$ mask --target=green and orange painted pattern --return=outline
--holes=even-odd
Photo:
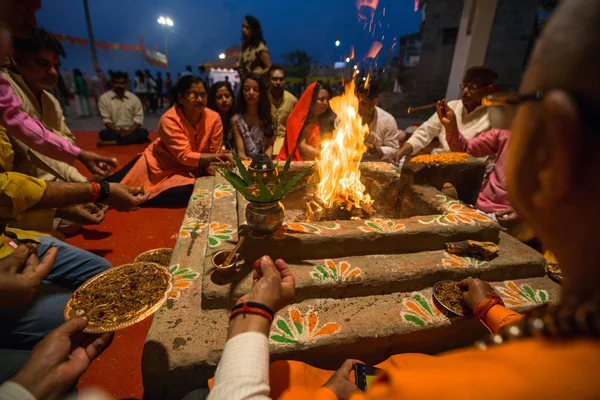
[[[215,184],[213,194],[215,199],[220,199],[224,197],[228,197],[233,196],[234,192],[234,188],[231,185],[227,184]]]
[[[416,293],[411,299],[407,299],[403,301],[401,314],[403,319],[412,324],[421,327],[443,320],[448,320],[435,305],[429,296],[426,296],[421,293]]]
[[[331,222],[314,223],[296,222],[285,222],[285,228],[287,231],[316,234],[319,235],[323,233],[323,230],[336,230],[340,229],[340,225],[335,222],[331,221]]]
[[[487,263],[485,261],[481,260],[471,257],[466,257],[460,256],[453,254],[446,253],[442,261],[442,265],[445,267],[457,267],[461,268],[474,267],[479,267]]]
[[[178,236],[186,238],[192,236],[192,234],[197,234],[201,231],[206,227],[206,223],[198,219],[194,218],[186,218],[183,222]]]
[[[526,284],[518,285],[511,281],[506,281],[503,286],[496,286],[495,289],[501,296],[507,306],[513,306],[533,305],[545,303],[549,300],[548,292],[544,290],[533,290],[530,285]]]
[[[187,268],[182,269],[178,263],[170,267],[170,271],[173,277],[173,288],[171,292],[169,297],[173,299],[179,299],[183,291],[189,287],[196,278],[200,275],[199,273]]]
[[[472,225],[478,222],[488,222],[492,220],[479,210],[470,207],[457,200],[446,201],[447,211],[443,214],[437,215],[427,218],[419,220],[420,223],[425,224],[453,225],[466,224]],[[436,197],[446,200],[446,196],[439,195]]]
[[[211,193],[207,190],[205,189],[196,189],[192,194],[192,200],[194,201],[198,201],[207,197]]]
[[[360,268],[352,268],[349,262],[345,261],[341,261],[337,264],[331,260],[324,260],[324,265],[314,265],[314,271],[310,274],[312,278],[320,282],[332,281],[335,282],[346,282],[361,276],[363,272]]]
[[[231,240],[233,236],[234,230],[229,224],[223,224],[216,222],[212,222],[209,226],[208,243],[210,247],[216,247],[226,240]]]
[[[341,326],[335,322],[329,322],[322,324],[319,319],[318,312],[311,309],[303,314],[298,308],[290,307],[287,318],[277,317],[274,322],[274,325],[271,331],[270,339],[276,343],[297,345],[300,344],[309,344],[321,338],[329,337],[338,334],[341,330]]]
[[[376,218],[369,220],[365,220],[364,225],[358,228],[362,231],[369,233],[375,232],[376,233],[388,233],[397,232],[405,228],[405,225],[396,222],[392,220],[385,220]]]

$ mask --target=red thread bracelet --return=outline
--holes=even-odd
[[[475,305],[473,312],[476,318],[483,321],[486,317],[490,309],[496,305],[500,305],[504,306],[504,302],[498,295],[494,293],[490,293],[490,298],[484,300]]]
[[[231,321],[234,318],[241,314],[251,314],[263,316],[265,318],[271,323],[273,322],[273,317],[266,311],[259,308],[254,307],[244,306],[233,311],[230,316],[229,320]]]
[[[92,186],[92,191],[93,191],[91,200],[89,201],[92,203],[96,203],[99,198],[100,194],[100,185],[96,182],[90,182]]]

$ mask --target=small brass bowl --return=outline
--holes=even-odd
[[[222,265],[231,252],[229,251],[220,251],[213,256],[211,261],[213,266],[218,274],[223,277],[235,275],[237,271],[237,265],[236,265],[238,258],[239,254],[235,254],[230,264],[226,265]]]

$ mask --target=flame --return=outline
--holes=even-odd
[[[330,102],[332,110],[337,114],[337,126],[333,133],[332,139],[323,142],[318,165],[320,180],[317,190],[317,195],[327,208],[331,208],[337,203],[349,209],[353,206],[359,208],[363,205],[369,205],[373,202],[369,195],[365,193],[365,187],[361,181],[360,162],[367,149],[364,143],[365,139],[369,134],[369,129],[367,125],[363,125],[362,119],[358,113],[359,101],[355,93],[355,85],[353,80],[346,84],[345,94],[334,98]]]
[[[371,46],[365,58],[376,58],[382,47],[383,46],[381,42],[377,41],[374,41]]]
[[[379,0],[357,0],[355,1],[357,9],[357,10],[361,10],[359,9],[364,6],[369,7],[375,10],[376,9],[377,9],[379,2]]]

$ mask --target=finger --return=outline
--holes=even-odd
[[[468,282],[470,278],[466,278],[457,283],[457,285],[460,289],[464,290],[468,290],[469,289],[469,285]]]
[[[112,169],[116,168],[118,165],[118,160],[115,158],[114,158],[105,157],[101,159]]]
[[[27,246],[20,244],[6,259],[2,260],[2,267],[7,269],[11,274],[17,272],[26,262],[30,255],[30,251]]]
[[[88,320],[85,318],[80,317],[76,317],[71,319],[64,323],[54,330],[54,334],[69,336],[70,337],[77,333],[81,331],[87,326]]]
[[[281,277],[281,276],[277,268],[270,257],[265,255],[266,256],[261,257],[261,263],[260,267],[262,275],[265,276],[275,276],[279,278]]]
[[[152,193],[148,191],[144,193],[146,194],[136,196],[137,203],[138,205],[147,202],[151,194]]]
[[[27,263],[22,273],[34,281],[35,284],[38,285],[49,275],[52,269],[58,253],[58,249],[55,247],[51,247],[46,253],[43,259],[38,262],[37,257],[33,255],[29,258]]]
[[[84,208],[90,212],[90,213],[95,214],[99,212],[100,210],[100,208],[96,206],[96,205],[92,203],[89,203],[84,205]]]
[[[345,375],[343,376],[348,376],[353,370],[355,365],[360,364],[364,364],[362,361],[354,359],[347,359],[338,370],[339,373]]]
[[[436,105],[436,111],[439,119],[442,120],[444,116],[443,115],[442,109],[441,102],[438,102]]]
[[[291,270],[285,261],[281,259],[277,259],[275,263],[275,265],[281,276],[283,281],[285,281],[291,278],[293,282],[294,276]]]

